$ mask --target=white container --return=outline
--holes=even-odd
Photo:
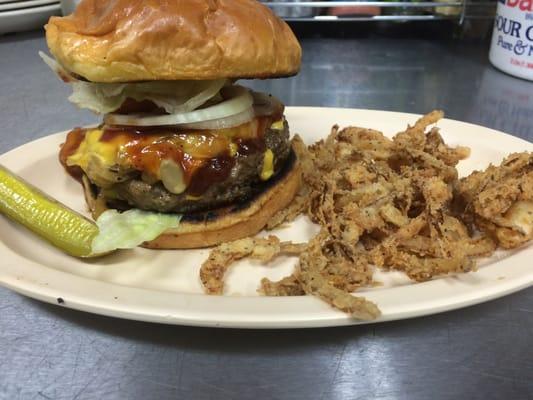
[[[501,70],[514,76],[530,80],[533,80],[533,0],[498,0],[496,15],[489,58],[492,64]]]

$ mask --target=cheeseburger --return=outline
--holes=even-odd
[[[107,209],[127,210],[133,208],[160,213],[180,214],[182,218],[179,227],[165,232],[146,246],[154,248],[192,248],[209,246],[255,234],[263,228],[271,216],[290,203],[299,187],[300,173],[296,157],[290,146],[288,125],[283,115],[284,107],[275,97],[255,92],[235,83],[241,78],[278,78],[297,74],[300,65],[301,49],[291,29],[266,7],[255,0],[83,0],[71,16],[51,18],[45,28],[48,47],[55,60],[43,55],[44,60],[74,89],[69,100],[104,116],[98,128],[76,128],[68,134],[59,154],[60,161],[68,173],[83,183],[86,199],[94,218]]]

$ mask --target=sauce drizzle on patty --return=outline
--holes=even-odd
[[[227,179],[238,157],[264,152],[266,148],[264,133],[273,122],[272,117],[257,117],[252,121],[234,128],[215,130],[179,130],[174,128],[160,127],[147,128],[104,126],[98,129],[97,144],[86,150],[79,150],[86,137],[87,133],[95,130],[78,128],[70,132],[60,152],[60,161],[70,175],[79,180],[87,166],[73,164],[74,154],[79,159],[78,151],[85,151],[85,163],[89,163],[94,153],[98,153],[99,160],[103,160],[102,167],[113,169],[117,166],[126,171],[133,170],[155,182],[160,180],[159,170],[162,159],[169,159],[182,167],[184,180],[187,185],[186,193],[195,196],[200,196],[212,185]],[[107,150],[99,151],[100,146]],[[110,152],[114,157],[109,157]]]

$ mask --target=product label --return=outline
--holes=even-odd
[[[491,49],[490,59],[495,65],[508,72],[526,78],[533,79],[533,0],[498,0],[498,6],[494,26]]]

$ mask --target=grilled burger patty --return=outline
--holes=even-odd
[[[261,151],[250,151],[249,153],[239,154],[230,161],[232,165],[227,178],[221,181],[210,182],[204,181],[206,186],[199,197],[192,196],[188,193],[175,194],[168,191],[161,182],[150,184],[140,179],[140,177],[117,183],[112,187],[113,197],[113,206],[121,206],[115,202],[125,202],[131,207],[147,210],[163,212],[188,213],[202,211],[222,206],[235,201],[243,201],[252,196],[259,190],[264,161],[264,153],[268,148],[273,154],[273,175],[277,174],[282,168],[289,155],[290,147],[288,126],[286,121],[282,130],[267,129],[264,134],[265,148]],[[201,185],[201,178],[196,177],[196,181]]]

